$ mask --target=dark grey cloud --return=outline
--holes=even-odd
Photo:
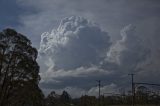
[[[159,29],[160,27],[160,23],[159,18],[155,18],[151,19],[145,20],[140,23],[139,24],[137,28],[137,30],[136,34],[139,35],[140,35],[141,39],[143,39],[142,45],[143,44],[146,48],[147,46],[150,50],[150,56],[148,56],[147,60],[143,63],[138,66],[140,70],[137,73],[142,77],[138,78],[140,80],[149,82],[154,83],[159,83],[158,81],[159,77],[158,76],[160,75],[160,71],[158,67],[160,66],[159,63],[160,63],[159,59],[160,59],[159,53],[160,53],[159,49],[160,51],[158,44],[159,46],[160,39],[159,37],[160,33]]]
[[[126,25],[132,23],[136,23],[145,19],[149,19],[153,17],[159,17],[160,4],[158,0],[140,0],[142,1],[136,0],[132,1],[132,0],[93,0],[95,1],[89,0],[37,0],[26,0],[28,1],[21,0],[17,0],[19,5],[23,8],[32,8],[32,9],[37,11],[36,13],[24,15],[20,15],[20,19],[19,21],[22,25],[17,28],[22,32],[26,33],[32,40],[34,44],[38,47],[38,44],[40,40],[40,36],[43,32],[51,30],[52,28],[56,28],[57,27],[59,22],[62,18],[74,15],[82,16],[99,24],[101,25],[104,30],[109,31],[109,32],[112,36],[111,38],[113,41],[120,38],[119,35],[119,30],[120,30]]]
[[[1,0],[0,3],[0,24],[1,22],[0,26],[0,30],[1,30],[7,27],[14,27],[19,24],[18,20],[15,20],[18,18],[18,14],[21,13],[21,10],[19,10],[20,7],[16,4],[16,0],[11,0],[13,1],[7,0]]]

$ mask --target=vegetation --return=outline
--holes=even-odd
[[[128,94],[129,95],[115,95],[105,96],[101,96],[100,99],[95,97],[96,96],[90,96],[86,95],[82,96],[79,98],[71,99],[69,94],[65,91],[61,94],[61,95],[56,94],[54,91],[47,96],[46,101],[47,106],[131,106],[132,102],[132,96]],[[135,100],[134,102],[135,106],[153,106],[160,105],[160,96],[158,95],[155,96],[155,93],[154,95],[150,93],[145,93],[137,91],[136,94]],[[65,95],[64,97],[64,93],[65,92],[66,97]],[[64,99],[61,99],[62,98]]]
[[[69,94],[65,91],[62,91],[64,92],[60,95],[56,94],[53,90],[46,98],[45,100],[46,106],[69,106],[73,103],[71,103],[71,98]]]
[[[31,43],[29,39],[28,39],[23,35],[16,32],[15,30],[11,29],[6,29],[1,32],[0,33],[0,106],[39,106],[43,105],[43,95],[41,91],[38,86],[39,80],[40,80],[39,71],[39,67],[36,61],[37,55],[38,54],[36,49],[31,46]]]

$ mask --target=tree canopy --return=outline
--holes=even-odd
[[[38,86],[39,80],[40,82],[39,70],[39,66],[36,60],[38,54],[37,50],[33,47],[32,48],[31,42],[28,38],[12,29],[6,29],[1,32],[0,33],[0,106],[16,106],[26,106],[24,105],[37,106],[39,102],[40,103],[38,100],[42,99],[43,95],[41,91]]]

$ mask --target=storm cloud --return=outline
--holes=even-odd
[[[115,92],[119,89],[126,86],[128,82],[127,77],[128,73],[137,73],[137,80],[147,81],[151,80],[155,81],[154,78],[147,79],[148,76],[154,72],[148,70],[156,66],[159,67],[157,64],[159,63],[158,57],[158,53],[159,47],[157,46],[150,46],[159,43],[155,40],[160,40],[156,35],[144,35],[141,25],[136,26],[130,24],[124,27],[120,32],[121,39],[120,39],[113,43],[111,43],[110,39],[111,35],[104,31],[94,23],[82,17],[72,16],[73,17],[64,18],[60,23],[59,27],[51,32],[52,33],[47,32],[43,33],[41,37],[40,49],[39,50],[40,56],[40,60],[45,60],[45,65],[48,67],[46,71],[41,73],[42,81],[41,83],[43,87],[46,86],[45,89],[50,88],[56,88],[53,86],[57,86],[57,89],[53,89],[59,91],[58,88],[63,89],[67,86],[71,89],[81,90],[80,92],[85,93],[92,94],[96,95],[96,87],[93,87],[93,84],[89,84],[89,81],[92,81],[96,79],[101,79],[105,80],[103,92]],[[112,82],[114,86],[111,90],[105,88],[105,86],[109,86]],[[158,69],[155,73],[159,74]],[[88,92],[94,91],[91,93]]]
[[[53,64],[51,65],[54,65],[53,68],[58,69],[62,69],[66,70],[75,69],[83,66],[84,67],[89,67],[93,65],[97,65],[101,63],[105,57],[109,47],[111,43],[110,41],[110,37],[108,36],[107,32],[103,31],[97,26],[85,19],[81,17],[72,16],[74,17],[72,17],[66,18],[62,20],[57,30],[54,30],[50,33],[46,32],[41,36],[41,40],[39,52],[42,57],[44,53],[44,55],[49,56],[49,58]]]
[[[68,17],[63,19],[57,29],[53,29],[51,33],[47,32],[43,33],[41,37],[41,39],[39,51],[39,59],[41,65],[41,61],[45,62],[46,67],[48,67],[46,71],[41,73],[42,81],[41,81],[43,84],[48,81],[53,84],[53,82],[63,84],[67,84],[67,80],[69,82],[74,79],[74,81],[80,81],[76,84],[72,83],[68,85],[73,86],[85,87],[80,85],[87,82],[84,80],[89,78],[94,80],[95,78],[100,77],[107,75],[109,75],[113,72],[101,68],[101,65],[105,59],[107,51],[108,51],[111,44],[110,38],[107,32],[104,31],[94,23],[82,17],[76,16],[71,16],[73,17]],[[62,85],[65,86],[69,86],[67,85]]]

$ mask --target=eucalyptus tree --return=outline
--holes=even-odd
[[[36,49],[37,48],[32,47],[31,42],[28,38],[12,29],[6,29],[1,32],[0,33],[0,106],[24,106],[28,104],[31,106],[34,105],[36,106],[36,103],[39,103],[40,106],[40,102],[36,102],[43,98],[43,95],[41,91],[38,86],[39,80],[40,82],[39,70],[39,66],[36,60],[38,53]]]

